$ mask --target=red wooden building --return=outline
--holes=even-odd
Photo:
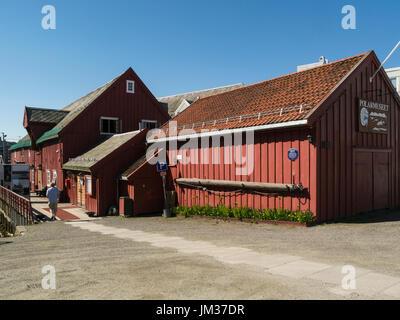
[[[165,123],[169,118],[168,113],[160,104],[133,70],[130,68],[122,74],[99,88],[70,104],[61,110],[26,108],[24,116],[24,125],[28,132],[28,136],[23,139],[12,151],[12,157],[16,159],[27,149],[39,159],[30,161],[35,178],[35,186],[40,189],[44,185],[50,185],[54,180],[63,192],[63,200],[75,202],[76,197],[65,186],[66,175],[62,168],[64,164],[89,150],[113,135],[125,133],[148,128],[155,128]],[[101,215],[105,214],[104,207],[99,203],[97,213]],[[102,190],[115,193],[114,186]],[[127,167],[129,163],[119,169],[119,173]],[[132,157],[131,162],[137,160]]]
[[[121,173],[120,178],[121,179],[119,188],[121,197],[127,197],[133,201],[133,210],[129,214],[137,215],[151,213],[157,213],[162,212],[164,203],[162,183],[161,178],[154,165],[149,163],[150,158],[148,159],[145,151],[140,158],[132,164],[125,171]],[[155,153],[154,157],[158,155]]]
[[[167,141],[170,170],[179,205],[186,206],[209,204],[215,206],[221,203],[230,206],[246,206],[254,208],[280,208],[310,210],[319,222],[352,215],[362,212],[399,206],[400,202],[399,183],[400,156],[399,141],[399,115],[400,99],[384,71],[380,70],[371,83],[370,78],[380,65],[374,51],[359,55],[198,100],[176,117],[178,133],[187,130],[180,136],[176,147],[172,144],[178,138],[168,130],[166,138],[151,137],[147,142],[156,143]],[[221,180],[246,182],[271,183],[281,186],[303,185],[303,192],[290,194],[260,193],[242,189],[237,192],[215,190],[205,182]],[[225,147],[223,141],[235,133],[243,136],[250,131],[254,133],[254,140],[247,147],[254,150],[254,162],[248,160],[245,165],[239,166],[231,160],[236,151],[241,155],[246,155],[246,143]],[[183,151],[181,147],[197,137],[209,142],[210,147],[192,144]],[[297,161],[288,160],[288,150],[295,147],[299,155]],[[212,139],[221,139],[221,147],[212,147]],[[193,181],[205,184],[200,189]]]
[[[145,152],[145,141],[147,129],[143,130],[121,134],[117,134],[109,137],[98,145],[79,156],[72,159],[63,165],[63,168],[66,172],[65,188],[72,203],[84,207],[89,211],[97,215],[103,215],[108,212],[112,206],[118,207],[120,194],[119,187],[119,175],[122,169],[130,165],[133,159],[139,158]]]

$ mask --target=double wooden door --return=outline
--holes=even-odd
[[[354,159],[354,187],[355,213],[365,212],[382,209],[389,208],[390,204],[390,152],[386,151],[370,151],[365,150],[361,151],[356,151]]]

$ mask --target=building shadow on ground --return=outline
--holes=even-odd
[[[12,244],[14,242],[10,241],[6,241],[4,242],[0,241],[0,245]]]
[[[156,217],[160,217],[164,214],[162,212],[158,212],[156,213],[148,213],[142,214],[131,216],[124,216],[127,218],[147,218]]]
[[[347,223],[352,224],[372,223],[391,222],[400,221],[400,207],[395,209],[385,210],[381,210],[363,213],[361,213],[353,217],[351,217],[336,219],[326,223]]]

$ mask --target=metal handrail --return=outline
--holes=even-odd
[[[34,221],[33,213],[31,203],[31,201],[8,189],[0,185],[0,207],[6,216],[7,216],[17,225],[25,225],[32,224]]]

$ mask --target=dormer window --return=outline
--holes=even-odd
[[[120,121],[118,118],[102,117],[100,119],[100,133],[103,134],[117,134],[121,132],[121,126]]]
[[[130,93],[134,93],[134,82],[135,81],[127,80],[127,88],[126,90],[128,90],[125,92]]]

